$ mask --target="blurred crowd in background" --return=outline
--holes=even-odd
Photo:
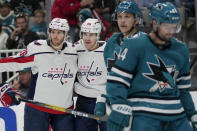
[[[63,18],[67,19],[70,27],[69,37],[69,41],[73,43],[79,40],[79,32],[81,24],[88,18],[96,18],[100,20],[102,24],[102,29],[101,40],[106,40],[114,33],[119,31],[115,21],[113,21],[113,13],[116,6],[121,0],[0,0],[0,50],[17,49],[24,49],[31,42],[38,39],[48,39],[47,30],[48,24],[51,19],[56,17]],[[195,0],[134,0],[139,6],[143,13],[143,20],[139,26],[140,30],[146,32],[150,32],[151,26],[149,20],[149,15],[148,11],[154,3],[161,2],[166,2],[166,1],[174,3],[178,8],[182,16],[182,30],[180,34],[176,37],[181,40],[187,43],[193,53],[197,52],[196,22],[195,13]],[[192,60],[195,60],[196,55],[192,55]],[[197,71],[197,69],[192,69],[195,75]],[[0,57],[5,57],[2,53]]]

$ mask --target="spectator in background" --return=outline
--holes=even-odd
[[[181,5],[185,7],[185,16],[188,17],[195,17],[195,9],[194,0],[179,0],[181,1]]]
[[[23,13],[19,13],[18,15],[17,13],[15,20],[16,24],[16,28],[11,34],[7,41],[7,48],[10,49],[21,49],[26,48],[27,44],[35,40],[39,39],[38,35],[36,33],[29,30],[28,29],[28,23],[26,17]]]
[[[38,9],[34,11],[35,24],[30,28],[31,31],[36,32],[40,39],[46,39],[47,37],[47,25],[45,21],[44,22],[45,18],[45,13],[42,9]]]
[[[110,26],[110,24],[104,20],[100,13],[99,13],[97,9],[91,8],[92,9],[88,8],[83,8],[85,9],[81,9],[77,16],[78,16],[78,21],[79,19],[78,24],[79,28],[81,24],[82,23],[88,18],[93,18],[98,19],[102,26],[102,31],[101,35],[100,40],[104,40],[107,32]]]
[[[54,0],[51,12],[51,17],[52,19],[58,17],[58,18],[62,18],[67,19],[70,27],[70,32],[71,42],[76,42],[76,37],[77,33],[76,32],[78,31],[77,22],[78,22],[77,15],[78,11],[82,8],[87,7],[92,7],[93,5],[93,0],[80,0],[82,1],[78,0]]]
[[[3,31],[2,28],[2,23],[0,20],[0,50],[7,48],[6,47],[6,43],[8,38],[8,34]],[[1,56],[0,55],[0,57],[1,57]]]
[[[39,0],[10,0],[10,4],[12,9],[16,11],[20,10],[18,11],[20,12],[22,8],[24,12],[24,9],[27,9],[31,11],[32,12],[33,12],[37,9],[41,9],[40,3]]]
[[[94,0],[94,8],[98,10],[99,14],[100,13],[104,20],[108,22],[109,23],[111,23],[111,16],[114,11],[115,7],[115,0]]]
[[[27,97],[28,91],[30,86],[31,76],[31,68],[24,68],[23,70],[18,72],[19,74],[19,79],[14,81],[13,86],[12,84],[13,88],[14,88],[18,90],[22,95],[22,96]]]
[[[152,5],[159,2],[159,0],[132,0],[136,2],[140,9],[148,8],[148,9],[152,7]]]
[[[2,22],[2,28],[9,36],[10,34],[14,29],[15,28],[14,25],[14,13],[11,9],[10,3],[8,2],[2,2],[0,5],[0,11],[1,9],[0,14],[0,19]]]

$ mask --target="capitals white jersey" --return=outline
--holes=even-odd
[[[73,47],[67,42],[65,42],[62,51],[57,51],[52,48],[46,40],[39,40],[33,42],[28,45],[26,50],[22,51],[21,53],[14,57],[5,58],[0,60],[0,72],[7,71],[14,71],[21,70],[24,68],[31,67],[33,76],[32,74],[31,84],[28,95],[28,98],[36,101],[61,107],[66,108],[70,108],[73,104],[73,98],[72,100],[73,92],[73,86],[77,71],[77,54]]]
[[[105,42],[98,42],[99,44],[99,48],[96,49],[91,51],[88,51],[83,44],[81,40],[77,42],[80,44],[75,44],[77,53],[78,53],[78,66],[79,70],[77,74],[78,82],[75,83],[75,91],[76,93],[86,97],[94,98],[98,98],[101,94],[106,94],[106,85],[107,69],[105,65],[103,54],[104,48],[106,44]]]

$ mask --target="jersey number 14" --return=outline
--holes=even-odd
[[[128,53],[128,48],[125,48],[122,52],[122,48],[120,51],[119,56],[118,54],[118,59],[121,59],[123,62],[126,57],[127,51]]]

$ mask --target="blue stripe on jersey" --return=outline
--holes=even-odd
[[[63,53],[66,55],[76,55],[78,54],[70,53]]]
[[[95,51],[93,52],[98,52],[103,53],[105,51]]]
[[[77,50],[77,52],[85,52],[85,50]]]
[[[30,56],[42,54],[55,54],[57,52],[38,52],[40,53],[36,53],[31,55]],[[63,53],[66,55],[76,55],[78,54],[70,53]],[[61,51],[60,50],[60,52],[61,52]]]

